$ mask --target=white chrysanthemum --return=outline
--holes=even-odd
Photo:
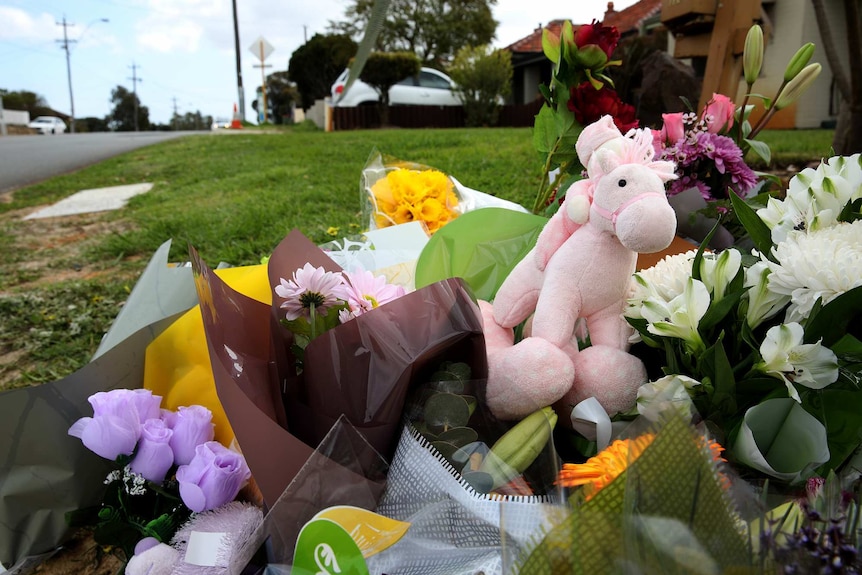
[[[790,297],[790,304],[787,310],[785,322],[799,322],[807,317],[817,299],[821,298],[824,305],[844,293],[862,284],[862,220],[851,223],[840,223],[832,227],[807,233],[795,232],[789,234],[786,240],[773,248],[773,253],[778,263],[762,259],[772,272],[768,277],[768,289],[772,292]]]
[[[766,207],[756,212],[772,231],[772,241],[779,244],[793,231],[812,231],[830,227],[838,223],[837,219],[846,204],[862,196],[862,156],[856,154],[850,157],[836,156],[823,163],[816,169],[807,168],[792,178],[784,201],[770,198]]]
[[[691,278],[692,262],[696,254],[696,250],[691,250],[684,253],[667,256],[652,267],[640,271],[634,274],[626,309],[624,313],[626,317],[637,319],[642,318],[641,310],[644,302],[649,299],[654,298],[665,302],[669,302],[684,292],[687,281]]]

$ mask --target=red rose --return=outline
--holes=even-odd
[[[626,133],[629,129],[636,128],[638,124],[634,107],[622,101],[616,91],[604,86],[600,90],[596,90],[589,82],[585,82],[571,90],[571,97],[568,103],[569,109],[574,112],[576,119],[581,125],[585,126],[596,121],[606,114],[612,116],[615,124],[622,133]]]
[[[578,28],[575,38],[575,43],[579,49],[590,44],[599,46],[610,59],[620,39],[620,34],[616,27],[610,27],[602,26],[598,21],[593,20],[592,24],[582,25]]]

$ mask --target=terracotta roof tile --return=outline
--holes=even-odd
[[[602,23],[609,26],[616,26],[622,35],[639,29],[645,20],[660,12],[662,0],[641,0],[641,1],[621,11],[614,11],[613,2],[608,2],[608,9],[605,13]],[[560,35],[564,19],[550,21],[546,26],[537,28],[527,36],[509,45],[505,49],[518,53],[542,53],[541,41],[543,28],[547,28],[556,35]],[[573,29],[577,30],[582,24],[575,24]]]

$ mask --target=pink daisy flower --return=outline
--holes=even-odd
[[[280,285],[275,287],[276,294],[285,300],[280,307],[286,310],[286,318],[289,322],[303,316],[310,318],[309,309],[313,305],[316,313],[325,314],[327,309],[347,299],[347,294],[344,280],[340,274],[325,271],[322,267],[316,268],[307,262],[304,267],[298,269],[294,272],[292,280],[286,280],[280,277]]]
[[[362,271],[354,273],[344,272],[347,280],[345,287],[349,309],[340,311],[339,316],[342,323],[369,311],[404,295],[405,291],[403,287],[386,283],[385,275],[375,277],[371,271]]]

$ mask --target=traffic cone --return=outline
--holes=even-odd
[[[230,126],[231,129],[242,129],[242,126],[239,115],[237,105],[238,104],[234,103],[233,108],[233,117]]]

